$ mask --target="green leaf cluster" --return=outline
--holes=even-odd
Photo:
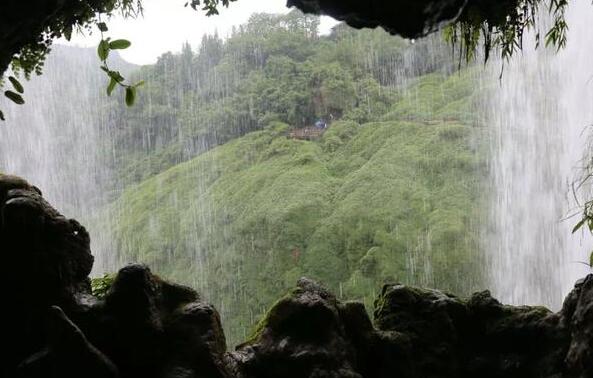
[[[540,45],[541,36],[543,32],[545,46],[560,49],[566,45],[568,26],[565,19],[565,14],[568,4],[568,0],[552,0],[548,1],[536,0],[511,0],[509,1],[499,2],[492,6],[485,3],[468,3],[456,22],[446,27],[446,39],[459,53],[459,59],[464,58],[469,61],[477,56],[478,50],[482,47],[484,60],[488,60],[492,51],[500,52],[501,57],[506,60],[522,49],[524,37],[528,32],[532,30],[537,47]],[[551,26],[541,22],[541,11],[542,6],[546,7],[552,18]]]
[[[129,107],[133,106],[136,100],[137,94],[137,88],[145,84],[142,80],[134,84],[126,84],[125,79],[119,71],[111,70],[107,61],[110,51],[127,49],[131,46],[131,42],[124,39],[111,40],[108,36],[107,38],[102,38],[97,48],[97,54],[102,64],[100,68],[106,73],[109,79],[106,91],[107,95],[110,97],[117,85],[123,88],[125,92],[125,104]],[[108,31],[107,25],[103,22],[99,22],[97,26],[101,32],[102,37],[104,32]]]
[[[228,8],[230,2],[233,2],[237,0],[192,0],[185,3],[186,8],[189,5],[192,9],[197,10],[200,8],[205,11],[207,16],[218,15],[219,13],[218,9],[220,4]]]
[[[92,293],[96,298],[102,299],[106,296],[114,282],[116,277],[115,274],[106,274],[101,277],[91,279],[91,287]]]
[[[17,78],[13,76],[9,76],[9,80],[14,90],[6,90],[4,93],[5,97],[14,103],[18,105],[22,105],[26,102],[22,96],[24,93],[24,87]],[[0,109],[0,121],[5,121],[4,113]]]
[[[68,40],[71,38],[73,31],[92,33],[93,27],[97,24],[99,15],[108,16],[118,13],[126,17],[135,17],[141,14],[143,10],[141,0],[99,0],[95,1],[79,1],[62,4],[58,10],[45,15],[39,33],[29,33],[24,42],[23,46],[17,54],[13,56],[11,65],[14,73],[22,73],[27,80],[33,72],[38,75],[42,73],[46,55],[50,52],[53,40],[62,37]],[[48,11],[41,9],[35,9],[31,11],[31,18],[39,17],[39,13]]]

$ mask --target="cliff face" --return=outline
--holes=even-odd
[[[88,234],[76,221],[64,218],[44,200],[39,190],[20,178],[0,175],[0,243],[3,256],[0,278],[3,306],[0,316],[0,330],[6,347],[0,357],[2,377],[235,377],[240,378],[295,377],[423,377],[593,377],[593,275],[579,281],[558,314],[541,307],[515,307],[502,305],[486,292],[477,293],[466,300],[438,291],[393,284],[385,286],[375,302],[374,326],[361,303],[338,301],[334,295],[313,281],[301,278],[295,288],[272,307],[249,340],[232,352],[228,352],[217,309],[202,301],[194,290],[159,279],[146,266],[134,265],[121,269],[102,298],[91,295],[88,275],[92,265]]]

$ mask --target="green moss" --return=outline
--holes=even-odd
[[[261,337],[265,329],[269,322],[270,317],[275,309],[278,305],[286,300],[290,299],[294,294],[292,291],[290,291],[272,305],[269,308],[261,317],[255,326],[251,334],[241,345],[248,345],[256,343]]]
[[[91,279],[91,284],[92,294],[99,299],[103,299],[109,291],[115,279],[116,274],[106,274],[101,277]]]

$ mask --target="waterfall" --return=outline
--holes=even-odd
[[[77,219],[87,226],[93,226],[96,213],[114,194],[107,191],[113,185],[107,185],[112,178],[109,169],[112,165],[109,161],[110,139],[99,136],[109,134],[114,123],[110,116],[107,98],[104,91],[105,77],[98,67],[96,52],[92,49],[73,48],[57,45],[46,61],[43,75],[28,81],[22,80],[25,87],[25,105],[17,106],[4,99],[0,99],[0,107],[6,115],[6,122],[0,123],[0,171],[21,176],[40,188],[48,200],[66,216]],[[109,230],[89,227],[93,251],[103,250],[109,239]],[[94,253],[99,260],[106,254]]]
[[[593,52],[588,46],[593,37],[593,8],[588,0],[570,2],[567,16],[569,28],[567,47],[557,53],[544,48],[535,49],[533,35],[526,36],[524,51],[506,63],[501,79],[489,96],[488,122],[493,136],[491,143],[491,182],[493,187],[489,219],[484,240],[488,263],[490,285],[494,295],[504,302],[516,304],[543,304],[557,310],[577,279],[587,273],[588,269],[582,262],[587,262],[592,242],[581,233],[570,234],[578,218],[564,219],[575,209],[574,198],[570,190],[570,184],[578,173],[577,167],[582,157],[585,138],[584,130],[593,120],[593,66]],[[500,61],[495,66],[500,69]]]

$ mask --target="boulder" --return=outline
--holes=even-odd
[[[89,316],[92,321],[87,321],[89,337],[116,363],[124,377],[167,377],[223,378],[230,376],[223,362],[226,351],[226,343],[218,312],[211,306],[201,301],[197,293],[190,288],[168,282],[151,273],[148,267],[141,265],[131,265],[121,269],[103,301],[94,307]]]
[[[88,233],[78,222],[64,217],[43,198],[40,190],[19,177],[0,175],[0,244],[3,262],[0,266],[0,287],[3,309],[0,313],[0,333],[7,348],[0,355],[0,377],[79,377],[84,376],[100,378],[123,377],[174,377],[219,378],[230,377],[225,361],[226,343],[218,313],[212,306],[203,302],[193,289],[162,280],[143,265],[131,265],[121,269],[102,297],[92,296],[89,276],[93,261]]]
[[[565,301],[561,314],[563,323],[570,334],[570,342],[565,361],[569,372],[572,377],[584,378],[593,376],[593,275],[590,275],[577,283],[574,290],[569,295]]]
[[[64,304],[73,301],[74,295],[83,292],[90,293],[89,276],[94,261],[90,249],[90,240],[88,231],[75,220],[65,218],[43,198],[40,190],[19,177],[0,175],[0,236],[2,241],[3,263],[0,268],[0,291],[7,287],[3,283],[8,283],[19,288],[20,293],[36,297],[33,302],[31,297],[26,298],[26,305]],[[14,287],[5,294],[9,295],[14,292]]]
[[[502,305],[487,292],[476,293],[467,300],[443,292],[400,285],[386,285],[375,304],[375,321],[379,332],[397,336],[390,342],[388,337],[386,343],[406,349],[406,355],[413,356],[404,376],[421,377],[549,377],[561,376],[565,370],[563,360],[566,353],[569,337],[567,330],[560,321],[561,316],[541,307],[515,307]],[[385,377],[389,376],[390,371],[381,371],[376,376]]]
[[[359,378],[363,377],[357,372],[355,349],[347,334],[340,309],[341,305],[333,294],[313,281],[303,278],[298,281],[297,286],[292,292],[277,302],[258,326],[251,340],[239,346],[233,356],[237,364],[235,371],[238,377],[246,378],[267,377],[305,378],[310,377],[337,377]]]
[[[89,342],[83,333],[64,313],[59,307],[53,306],[48,313],[48,336],[46,348],[28,358],[17,367],[16,377],[55,377],[66,378],[70,377],[107,378],[115,378],[119,376],[118,368],[101,352]]]
[[[79,295],[90,294],[90,282],[88,276],[92,268],[93,258],[90,251],[90,241],[88,233],[77,221],[65,218],[43,199],[41,191],[21,178],[0,174],[0,248],[2,260],[0,267],[0,296],[3,302],[3,309],[0,313],[0,334],[9,349],[0,355],[0,376],[7,376],[23,359],[43,348],[45,337],[45,322],[48,309],[54,305],[70,310],[76,308]]]

